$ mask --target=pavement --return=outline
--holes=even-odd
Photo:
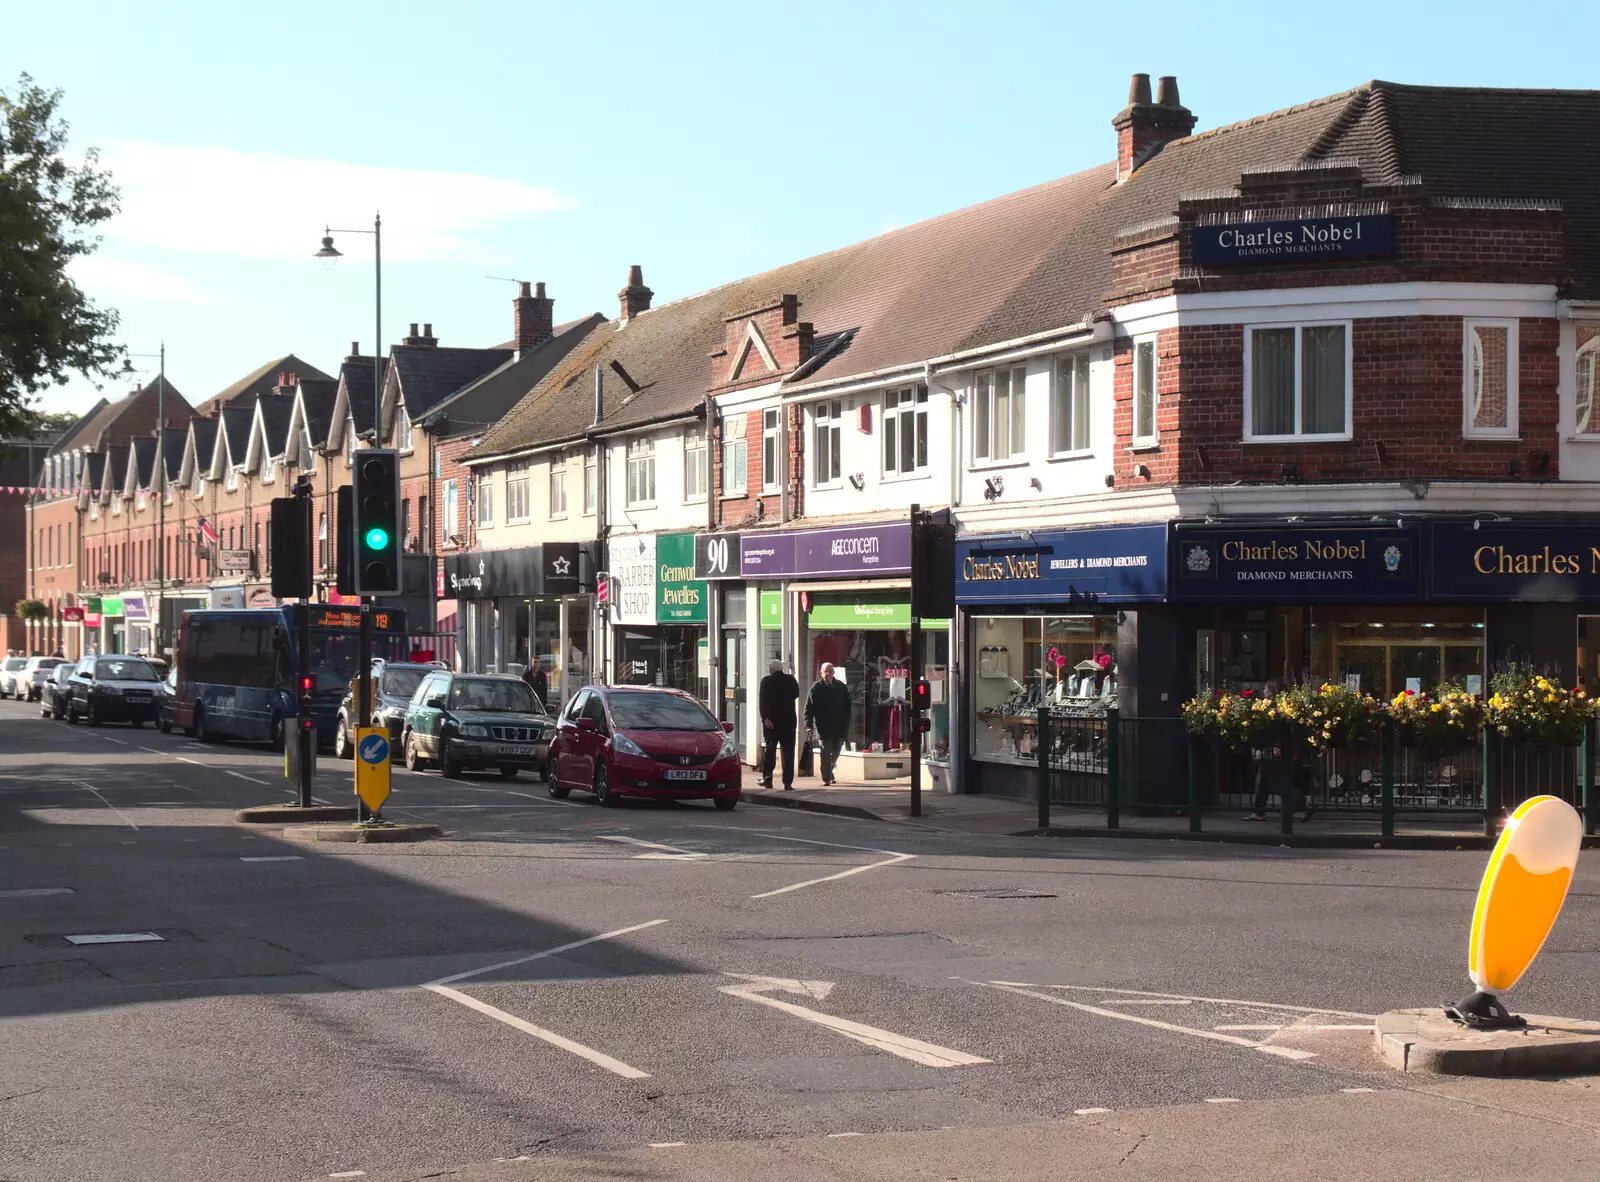
[[[1600,1104],[1585,1080],[1427,1082],[1390,1071],[1372,1051],[1375,1015],[1461,994],[1467,926],[1483,855],[1449,851],[1319,850],[1012,835],[746,805],[728,814],[697,804],[600,808],[586,795],[554,801],[537,781],[395,772],[392,821],[441,826],[441,839],[409,845],[323,845],[287,840],[275,826],[235,824],[237,809],[286,799],[278,758],[258,747],[204,745],[144,729],[68,727],[0,702],[0,1179],[17,1180],[400,1178],[1025,1178],[1066,1176],[1432,1178],[1590,1176]],[[1510,1004],[1533,1013],[1600,1018],[1600,867],[1581,861],[1564,916]],[[315,796],[328,805],[349,800],[349,764],[322,762]]]

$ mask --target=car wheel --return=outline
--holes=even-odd
[[[98,710],[92,698],[87,707],[87,724],[92,727],[97,727],[102,725],[102,720]]]
[[[193,735],[202,743],[210,743],[216,741],[215,737],[209,730],[206,725],[204,710],[197,705],[195,709]]]
[[[66,718],[66,711],[64,706],[58,698],[53,703],[51,709],[52,717],[58,720],[62,720]]]
[[[603,762],[598,762],[595,771],[594,790],[598,803],[603,807],[616,807],[621,803],[621,799],[612,789],[610,784],[609,767]]]
[[[347,720],[341,718],[337,726],[334,745],[334,753],[337,759],[345,760],[353,758],[354,750],[349,733]]]
[[[444,778],[455,779],[460,777],[462,770],[460,765],[454,758],[448,741],[441,739],[440,746],[439,769]]]
[[[408,769],[414,772],[423,772],[427,765],[427,761],[418,750],[414,736],[408,734],[404,745],[405,765]]]
[[[170,718],[163,717],[158,722],[158,728],[162,734],[170,734],[173,729],[173,724]]]
[[[503,766],[499,769],[502,778],[509,780],[516,779],[518,772],[518,768],[511,766]]]
[[[568,798],[571,790],[569,787],[550,782],[547,789],[549,796],[554,799],[563,800]]]
[[[279,715],[274,715],[271,720],[269,728],[269,741],[272,751],[283,752],[285,744],[285,731],[283,718]]]
[[[141,729],[144,724],[144,720],[138,719],[129,720],[132,728]]]
[[[540,769],[540,776],[542,781],[547,784],[553,783],[555,779],[555,760],[553,755],[547,755],[547,759]]]
[[[716,808],[721,811],[731,811],[738,805],[738,798],[730,797],[728,798],[714,798],[713,802]]]

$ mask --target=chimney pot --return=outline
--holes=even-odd
[[[1176,76],[1161,76],[1158,80],[1156,95],[1156,105],[1171,107],[1180,107],[1181,103],[1179,97],[1178,84]]]
[[[411,322],[409,325],[409,335],[415,338],[418,334],[418,322]]]
[[[1130,89],[1130,102],[1112,120],[1118,136],[1117,170],[1116,177],[1118,184],[1128,179],[1137,169],[1171,142],[1189,136],[1193,131],[1196,120],[1194,115],[1180,104],[1176,77],[1162,76],[1159,87],[1159,102],[1152,104],[1148,75],[1135,73]]]
[[[626,322],[641,312],[650,308],[653,291],[644,285],[641,265],[636,264],[630,266],[627,286],[619,292],[620,310],[621,321]]]
[[[359,341],[351,341],[350,356],[355,357],[359,356]]]
[[[531,296],[530,287],[530,283],[527,281],[520,281],[520,297],[526,298]]]
[[[424,329],[423,336],[427,338],[432,338],[433,336],[431,323],[424,323]]]
[[[536,294],[538,298],[544,298],[546,294],[546,286],[544,281],[538,281],[536,285]],[[526,292],[526,284],[524,284],[524,292]]]
[[[537,283],[535,295],[529,295],[530,285],[527,281],[520,284],[520,295],[514,299],[514,335],[516,354],[519,358],[552,338],[553,334],[553,301],[546,296],[544,282]]]
[[[1146,73],[1134,73],[1131,79],[1128,100],[1129,105],[1151,104],[1151,96],[1150,75]]]
[[[280,371],[277,381],[277,385],[281,388],[288,385],[288,375],[287,371]]]

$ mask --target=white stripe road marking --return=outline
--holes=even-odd
[[[106,807],[117,814],[132,830],[137,831],[139,827],[125,814],[114,806],[96,789],[88,783],[78,782],[79,786],[95,795]]]
[[[615,930],[509,960],[437,979],[426,984],[431,985],[449,985],[490,972],[553,956],[585,946],[608,940],[665,923],[666,919],[658,919]]]
[[[709,858],[708,854],[665,844],[651,842],[619,834],[597,835],[595,839],[618,843],[623,843],[657,852],[636,855],[636,858],[647,859],[653,858],[667,860],[697,860]]]
[[[828,882],[834,881],[913,859],[916,855],[906,854],[897,854],[882,861],[854,868],[831,875],[804,881],[766,892],[751,895],[750,899],[762,899],[784,894]]]
[[[239,779],[260,785],[266,786],[269,782],[229,769],[223,768],[224,773]]]
[[[1068,990],[1101,994],[1106,996],[1117,995],[1176,998],[1190,1001],[1318,1015],[1322,1014],[1375,1020],[1377,1015],[1346,1011],[1323,1007],[1309,1007],[1270,1002],[1153,992],[1113,986],[1097,986],[1066,984],[1042,984],[1011,981],[994,981],[987,984],[1017,988]]]
[[[164,942],[164,938],[152,932],[130,932],[128,933],[114,933],[71,935],[64,937],[67,942],[74,945],[92,945],[122,943]]]
[[[305,860],[303,856],[295,855],[279,855],[275,856],[240,856],[239,861],[246,863],[284,862]]]
[[[1340,1091],[1345,1094],[1373,1094],[1375,1089],[1363,1087],[1354,1087],[1352,1088],[1344,1088]]]
[[[891,855],[883,861],[850,869],[839,873],[797,883],[770,891],[751,895],[752,899],[768,898],[862,873],[913,859],[916,855],[895,852],[876,847],[869,847],[788,836],[776,833],[733,826],[698,825],[693,827],[706,829],[733,830],[787,842]]]
[[[1213,1097],[1207,1098],[1203,1101],[1210,1104],[1232,1104],[1241,1102],[1238,1098],[1226,1097]]]
[[[1079,1115],[1102,1114],[1111,1112],[1111,1109],[1103,1107],[1090,1107],[1074,1110],[1074,1115]]]
[[[647,1146],[654,1149],[684,1147],[687,1143],[683,1141],[665,1142],[649,1143]]]
[[[130,744],[125,741],[117,739],[104,735],[98,735],[98,737],[104,740],[118,745],[129,746]]]
[[[1232,1024],[1215,1026],[1214,1029],[1220,1031],[1276,1031],[1284,1028],[1283,1024]]]
[[[648,1079],[651,1075],[599,1051],[537,1026],[457,990],[438,984],[425,984],[422,988],[486,1015],[511,1027],[573,1054],[626,1079]]]
[[[4,890],[0,890],[0,899],[15,898],[33,898],[75,893],[73,888],[57,887],[50,888],[28,888]]]
[[[1106,1004],[1123,1005],[1177,1006],[1187,1006],[1193,1003],[1188,999],[1164,998],[1114,998],[1106,1000]]]
[[[1139,1024],[1168,1031],[1242,1047],[1283,1058],[1298,1060],[1315,1057],[1315,1053],[1290,1048],[1264,1045],[1249,1039],[1210,1031],[1205,1031],[1070,1000],[1034,990],[996,982],[973,982],[981,985],[1071,1008],[1096,1015]]]

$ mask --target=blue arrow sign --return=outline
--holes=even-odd
[[[372,764],[380,764],[390,758],[390,745],[388,739],[381,735],[367,735],[361,741],[358,748],[360,757],[364,762]]]

